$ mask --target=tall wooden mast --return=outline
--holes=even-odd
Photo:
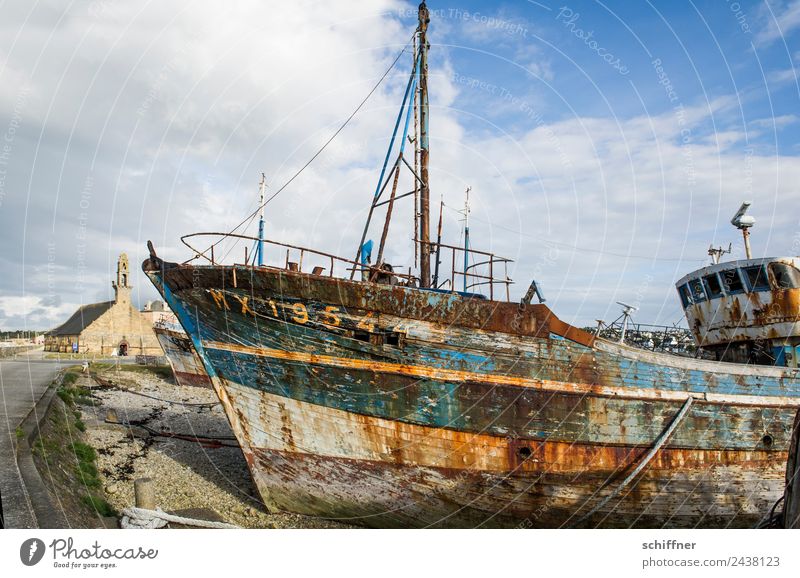
[[[429,159],[428,123],[429,112],[428,107],[428,89],[427,85],[428,77],[427,54],[429,47],[426,36],[427,28],[430,19],[427,7],[424,1],[419,6],[419,41],[420,63],[419,98],[418,103],[420,114],[420,164],[421,168],[419,236],[420,248],[420,285],[425,288],[430,286],[431,278],[430,255],[431,255],[429,222],[430,208],[429,173],[428,169]]]

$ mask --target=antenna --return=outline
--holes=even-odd
[[[468,226],[468,216],[470,212],[469,198],[469,194],[471,190],[471,186],[468,186],[465,191],[465,202],[463,212],[465,219],[465,226]]]
[[[755,218],[745,214],[751,205],[751,201],[745,201],[731,220],[731,224],[742,231],[745,248],[746,258],[751,260],[751,251],[749,238],[750,234],[749,229],[755,224]]]
[[[257,257],[257,264],[259,267],[263,266],[263,262],[264,258],[263,253],[264,229],[264,209],[265,205],[264,200],[264,196],[266,184],[265,174],[262,172],[260,184],[260,204],[259,223],[258,234]]]
[[[622,330],[619,342],[624,344],[624,341],[627,329],[628,320],[631,316],[633,312],[638,311],[638,307],[622,302],[617,302],[617,304],[621,305],[623,309],[623,323]]]
[[[597,324],[597,327],[594,333],[595,337],[599,337],[601,331],[604,324],[604,322],[601,318],[596,320]]]
[[[722,255],[726,254],[730,254],[732,251],[732,244],[729,243],[729,246],[727,250],[722,248],[722,246],[715,248],[711,244],[708,250],[708,255],[711,256],[712,262],[714,264],[720,263]]]

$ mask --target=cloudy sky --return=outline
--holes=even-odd
[[[800,1],[559,2],[512,0],[504,2],[430,2],[431,198],[445,201],[445,240],[458,243],[463,230],[458,212],[467,186],[472,187],[471,244],[514,259],[515,298],[536,278],[557,315],[579,324],[617,317],[619,300],[640,305],[640,322],[674,323],[682,319],[673,283],[707,261],[708,246],[733,244],[734,257],[742,255],[740,236],[727,222],[743,200],[753,200],[753,250],[759,257],[800,253],[800,82]],[[117,255],[127,251],[134,269],[135,300],[141,304],[157,295],[138,269],[150,238],[164,258],[183,260],[191,256],[179,238],[189,232],[230,230],[255,207],[261,171],[274,192],[298,170],[348,117],[406,44],[416,26],[416,4],[397,0],[258,2],[77,2],[15,0],[2,2],[0,29],[0,329],[45,329],[60,323],[79,304],[109,299]],[[266,207],[267,236],[349,256],[354,253],[410,67],[411,55],[406,53],[356,117],[310,167]],[[413,264],[410,204],[398,202],[387,254],[389,262],[405,267]],[[378,241],[380,222],[369,235]]]

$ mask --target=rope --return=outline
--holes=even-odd
[[[570,527],[578,526],[596,513],[623,490],[648,464],[665,443],[686,415],[693,402],[693,397],[689,396],[686,400],[678,413],[666,430],[662,432],[656,443],[635,469],[624,479],[620,485],[589,512],[583,516],[576,522],[570,525]]]
[[[95,374],[91,374],[91,376],[95,382],[104,387],[112,387],[131,394],[136,395],[169,404],[194,407],[212,407],[220,404],[222,402],[198,403],[182,402],[164,399],[128,389],[110,380],[103,379]]]
[[[166,513],[159,509],[153,510],[135,507],[131,507],[123,510],[123,516],[120,523],[123,529],[157,529],[166,526],[169,522],[181,524],[189,526],[219,529],[240,529],[242,527],[232,524],[189,518]]]
[[[113,387],[134,395],[138,395],[147,398],[173,405],[200,407],[212,407],[220,404],[222,402],[200,403],[194,403],[174,401],[164,399],[127,389],[115,384]]]
[[[755,529],[782,528],[784,527],[783,521],[786,508],[781,512],[776,514],[776,510],[780,503],[784,501],[785,495],[779,498],[773,505],[769,513],[763,518],[759,522],[755,527]]]
[[[362,101],[343,123],[322,146],[306,163],[273,194],[265,201],[258,206],[251,214],[246,217],[227,234],[211,245],[203,254],[211,248],[216,246],[231,234],[240,228],[244,224],[253,219],[258,213],[262,207],[264,207],[286,188],[315,160],[351,121],[382,83],[397,63],[408,47],[416,35],[416,30],[411,38],[403,47],[394,60],[378,81]]]
[[[145,430],[147,434],[153,437],[164,437],[197,443],[208,448],[231,447],[240,447],[238,442],[234,444],[224,443],[227,441],[238,441],[236,437],[222,436],[216,437],[186,434],[163,431],[159,431],[142,424],[138,424],[127,422],[110,422],[106,419],[106,423],[110,423],[129,428],[139,428]]]

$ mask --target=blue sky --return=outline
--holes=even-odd
[[[607,226],[600,230],[601,247],[594,242],[598,218],[576,218],[572,227],[542,227],[550,238],[593,266],[586,277],[599,286],[622,270],[661,306],[658,310],[636,298],[637,303],[660,322],[670,323],[680,318],[680,311],[669,302],[670,274],[677,277],[701,264],[707,245],[733,242],[735,255],[740,238],[727,222],[742,200],[753,200],[758,223],[754,236],[757,255],[797,253],[797,219],[786,217],[785,203],[800,200],[800,193],[781,178],[782,167],[795,165],[800,149],[799,87],[795,69],[800,57],[797,29],[800,25],[798,3],[729,2],[605,3],[472,2],[435,8],[431,33],[444,32],[438,57],[446,61],[459,90],[455,108],[476,139],[507,133],[511,139],[523,140],[533,125],[580,122],[591,140],[601,148],[608,144],[605,138],[594,139],[593,121],[617,126],[623,137],[637,121],[667,124],[654,130],[645,152],[627,163],[632,175],[646,173],[640,158],[663,163],[659,172],[665,175],[689,174],[649,191],[647,186],[632,189],[644,202],[615,204],[615,182],[605,181],[594,189],[576,188],[573,213],[583,213],[576,206],[606,197],[613,202],[596,206]],[[553,197],[547,178],[515,182],[514,194],[545,201]],[[565,297],[581,282],[572,259],[563,259],[553,269],[566,265],[573,289],[556,280],[558,297]],[[611,249],[599,261],[592,258],[613,233],[631,241],[617,250]],[[656,223],[645,215],[642,231],[631,233],[643,211],[651,216],[666,207],[683,209]],[[661,159],[659,148],[665,142],[685,151],[683,160]],[[623,284],[612,289],[616,298],[632,301]],[[706,166],[693,158],[697,147],[710,156]],[[742,175],[726,171],[727,161],[746,167]],[[625,260],[620,255],[655,255],[660,258]],[[769,180],[759,179],[753,164],[774,176]],[[575,234],[582,227],[591,229],[590,235]],[[602,150],[593,152],[601,160],[607,156]],[[521,231],[535,232],[522,221]],[[574,162],[560,175],[567,178]],[[673,227],[679,235],[666,234]]]
[[[499,3],[469,2],[438,8],[434,14],[433,35],[439,21],[445,32],[446,53],[457,70],[467,70],[491,83],[536,99],[549,118],[560,119],[578,116],[617,116],[628,118],[643,114],[659,114],[675,107],[657,82],[653,62],[660,59],[684,105],[707,103],[717,97],[739,95],[742,107],[723,119],[726,127],[744,130],[746,123],[797,113],[798,84],[793,72],[800,46],[794,36],[797,25],[794,19],[782,28],[784,36],[773,36],[771,19],[790,9],[777,3],[709,1],[705,2],[619,2],[606,4],[591,2],[557,3],[509,2]],[[777,132],[755,135],[751,143],[774,149],[777,135],[779,152],[798,152],[798,123],[794,122]],[[598,49],[614,56],[625,68],[625,74],[601,59]],[[587,45],[579,30],[598,43],[597,50]],[[475,107],[491,104],[476,98]],[[533,64],[529,74],[520,73],[529,64]]]
[[[734,258],[742,255],[740,237],[728,222],[742,200],[753,200],[753,250],[758,256],[798,254],[800,221],[793,209],[800,196],[800,92],[795,66],[800,64],[800,1],[740,2],[431,2],[431,178],[434,203],[445,200],[445,241],[460,242],[463,189],[471,186],[473,245],[513,257],[514,299],[536,278],[557,315],[578,325],[618,317],[617,300],[640,305],[639,322],[674,323],[682,318],[673,282],[706,262],[708,246],[733,244]],[[261,171],[274,191],[303,165],[368,92],[411,34],[416,22],[416,3],[393,0],[280,3],[243,2],[222,16],[215,2],[179,2],[66,4],[49,1],[5,4],[0,32],[1,132],[10,139],[0,182],[0,265],[7,274],[0,281],[0,328],[47,328],[63,320],[77,305],[107,299],[118,253],[125,250],[136,264],[144,258],[146,240],[152,239],[163,256],[183,260],[189,256],[178,237],[194,230],[228,230],[254,207]],[[267,208],[267,232],[272,237],[350,256],[354,251],[400,98],[410,57],[404,57],[387,81],[328,149]],[[409,207],[400,205],[393,223],[387,257],[403,269],[413,263]],[[137,273],[134,298],[141,303],[157,295]]]

